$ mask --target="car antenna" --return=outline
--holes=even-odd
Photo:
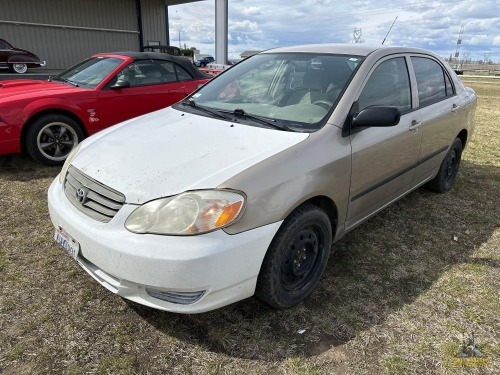
[[[383,45],[385,41],[393,27],[398,17],[397,15],[391,26],[382,43]]]

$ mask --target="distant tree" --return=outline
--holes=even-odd
[[[193,49],[182,49],[181,52],[183,56],[194,57]]]

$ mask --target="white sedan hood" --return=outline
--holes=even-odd
[[[139,204],[158,198],[178,194],[187,190],[215,188],[231,177],[265,159],[306,139],[308,134],[282,131],[238,124],[183,112],[171,108],[167,108],[137,118],[108,129],[84,141],[82,148],[71,164],[94,179],[124,194],[128,203]]]

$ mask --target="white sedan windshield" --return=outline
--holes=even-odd
[[[321,127],[327,115],[337,102],[354,72],[363,59],[357,56],[303,53],[290,53],[268,54],[264,53],[252,57],[238,64],[200,89],[191,99],[199,106],[229,113],[243,114],[285,123],[287,127],[297,130],[313,131]]]

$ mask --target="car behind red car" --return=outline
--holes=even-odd
[[[13,72],[16,73],[22,74],[27,72],[28,68],[32,68],[44,66],[46,65],[45,61],[41,61],[41,59],[35,54],[29,51],[12,46],[10,43],[3,39],[0,39],[0,68],[7,68]]]
[[[128,52],[96,54],[64,72],[45,81],[27,80],[16,80],[0,81],[0,155],[25,151],[33,158],[48,165],[61,165],[73,148],[84,138],[110,126],[134,117],[166,107],[182,99],[211,78],[198,70],[186,59],[159,53]]]

